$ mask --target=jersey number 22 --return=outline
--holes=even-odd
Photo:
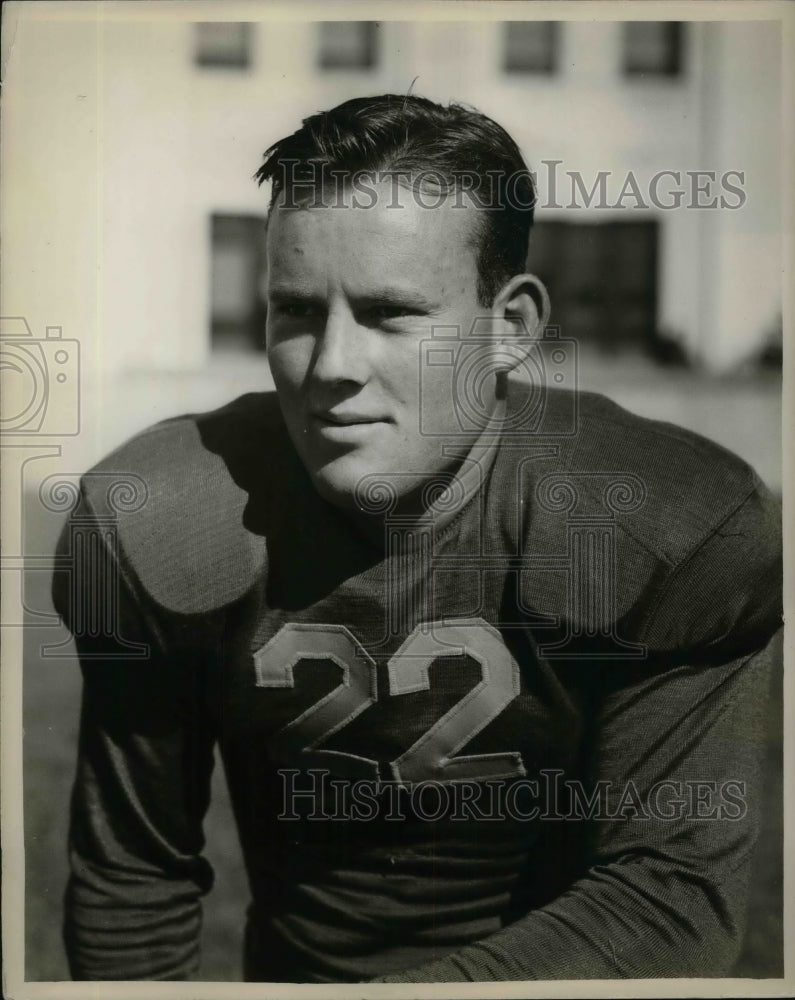
[[[481,618],[426,623],[414,629],[386,665],[390,698],[430,689],[429,667],[438,657],[467,655],[480,664],[481,680],[389,766],[393,780],[407,784],[424,781],[480,781],[518,777],[526,773],[518,751],[455,756],[519,694],[520,668],[496,630]],[[338,686],[273,735],[271,749],[275,758],[308,766],[325,767],[348,780],[378,780],[378,762],[365,756],[320,748],[325,741],[378,700],[376,662],[345,626],[288,623],[255,654],[256,686],[263,688],[294,688],[294,668],[300,661],[315,660],[333,661],[343,675]]]

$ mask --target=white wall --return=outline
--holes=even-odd
[[[780,321],[782,290],[782,218],[784,195],[781,185],[781,33],[776,22],[716,25],[704,38],[705,63],[710,68],[703,81],[704,122],[709,124],[703,156],[745,170],[748,202],[741,211],[704,213],[700,271],[703,288],[703,310],[698,347],[705,360],[717,370],[729,369]]]
[[[661,211],[660,323],[710,369],[724,371],[757,349],[779,310],[779,44],[777,23],[695,23],[688,25],[684,72],[681,78],[633,81],[620,76],[620,24],[582,21],[565,24],[561,71],[551,78],[506,76],[500,72],[501,25],[484,23],[385,23],[385,54],[376,71],[323,74],[315,66],[315,25],[286,20],[256,25],[254,67],[248,72],[196,68],[192,63],[193,26],[174,17],[153,21],[114,15],[115,6],[87,5],[77,17],[67,4],[47,9],[46,19],[33,4],[18,7],[3,99],[4,197],[3,313],[26,315],[37,334],[53,323],[82,342],[85,432],[68,446],[90,461],[137,428],[176,411],[198,408],[270,381],[264,361],[211,358],[209,344],[210,212],[265,212],[265,195],[250,179],[267,144],[296,127],[302,116],[357,94],[413,89],[434,98],[467,100],[498,119],[515,135],[533,166],[546,159],[562,159],[561,170],[580,171],[589,185],[601,169],[613,172],[616,184],[632,169],[642,185],[659,169],[745,169],[747,202],[741,211]],[[581,208],[582,218],[606,218],[605,210]],[[517,3],[513,17],[532,9]]]

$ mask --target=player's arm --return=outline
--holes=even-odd
[[[653,647],[678,645],[682,651],[632,666],[583,664],[604,675],[587,752],[590,763],[589,788],[606,781],[608,818],[591,821],[589,853],[580,877],[560,896],[492,936],[434,962],[378,981],[469,981],[519,979],[569,979],[728,975],[742,940],[752,852],[760,824],[762,768],[766,743],[766,710],[775,645],[767,641],[780,622],[780,559],[778,507],[764,498],[753,497],[672,575],[657,600],[642,637]],[[688,636],[691,642],[690,658],[682,656]]]
[[[73,979],[184,979],[197,965],[201,916],[200,897],[212,884],[212,871],[200,854],[203,844],[201,822],[208,803],[213,741],[211,725],[203,706],[200,659],[168,654],[165,633],[137,595],[135,581],[125,569],[124,561],[102,545],[91,561],[74,558],[75,537],[66,527],[59,548],[72,569],[54,574],[54,604],[75,636],[84,681],[76,779],[72,795],[69,846],[71,873],[65,899],[64,938]],[[101,535],[91,523],[89,502],[83,498],[80,509],[82,538],[93,545]],[[149,647],[145,659],[130,655],[129,642]]]
[[[378,981],[401,982],[615,978],[727,975],[741,943],[751,855],[760,819],[760,764],[764,743],[764,705],[769,683],[770,654],[765,652],[707,671],[684,666],[669,674],[630,686],[604,702],[596,751],[599,756],[595,776],[609,782],[608,814],[625,803],[624,817],[592,821],[594,838],[589,868],[563,895],[496,934],[440,960]],[[704,812],[705,818],[695,818],[694,808]],[[648,818],[633,806],[640,802]]]

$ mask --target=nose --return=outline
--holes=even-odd
[[[312,373],[316,381],[326,384],[335,384],[348,383],[362,386],[367,380],[367,356],[366,331],[359,326],[354,317],[349,311],[341,309],[331,309],[327,315],[325,326],[319,333],[316,340]]]

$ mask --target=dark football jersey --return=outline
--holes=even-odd
[[[457,473],[428,484],[426,516],[409,520],[389,508],[399,484],[374,477],[362,484],[361,505],[385,525],[376,534],[317,496],[288,439],[274,395],[250,394],[215,412],[167,421],[131,441],[89,473],[59,550],[71,569],[55,575],[55,604],[76,635],[85,678],[80,751],[73,803],[66,939],[75,978],[180,978],[196,965],[200,897],[213,881],[201,851],[214,744],[221,750],[251,886],[246,942],[246,978],[265,981],[403,981],[708,974],[727,970],[740,936],[748,862],[758,820],[758,776],[767,662],[762,650],[781,622],[780,512],[754,473],[737,458],[683,429],[635,417],[599,396],[549,391],[542,423],[529,430],[518,421],[528,390],[513,383],[506,403]],[[120,483],[136,498],[113,495]]]

